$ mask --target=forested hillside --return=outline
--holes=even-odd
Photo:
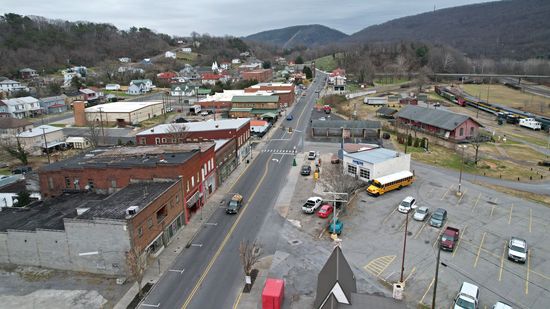
[[[466,53],[469,57],[508,58],[516,59],[539,58],[550,59],[550,0],[507,0],[501,1],[477,4],[450,8],[397,19],[375,26],[368,27],[348,37],[345,41],[362,43],[373,42],[404,41],[414,42],[419,41],[449,45]]]
[[[70,65],[79,65],[92,66],[100,61],[122,57],[129,57],[136,59],[153,56],[168,49],[173,42],[170,36],[163,34],[158,34],[147,28],[132,28],[127,31],[123,31],[110,24],[99,24],[87,22],[72,22],[57,20],[49,20],[41,17],[6,14],[0,17],[0,75],[13,75],[19,68],[30,67],[37,70],[41,73],[44,71],[49,72]]]
[[[348,36],[344,33],[339,31],[322,25],[303,25],[265,31],[250,35],[244,39],[264,43],[287,49],[299,46],[305,46],[309,47],[330,44]]]

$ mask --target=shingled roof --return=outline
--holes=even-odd
[[[454,113],[446,110],[426,108],[413,105],[407,105],[394,116],[397,117],[425,124],[450,131],[454,130],[460,125],[469,119],[482,126],[479,122],[466,115]]]

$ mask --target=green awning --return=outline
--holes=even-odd
[[[272,112],[268,112],[263,114],[259,117],[264,118],[277,118],[277,114]]]
[[[253,109],[251,108],[237,108],[235,107],[230,109],[230,112],[252,112]]]

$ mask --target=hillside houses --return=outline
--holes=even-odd
[[[32,117],[41,114],[41,109],[40,105],[39,100],[33,97],[28,96],[24,97],[10,99],[0,100],[0,104],[5,105],[5,112],[9,114],[12,117],[20,119],[26,117]]]

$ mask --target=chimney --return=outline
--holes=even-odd
[[[81,101],[75,101],[71,104],[73,104],[73,113],[75,121],[75,126],[78,126],[83,127],[87,125],[87,121],[85,113],[85,103],[87,102]]]

